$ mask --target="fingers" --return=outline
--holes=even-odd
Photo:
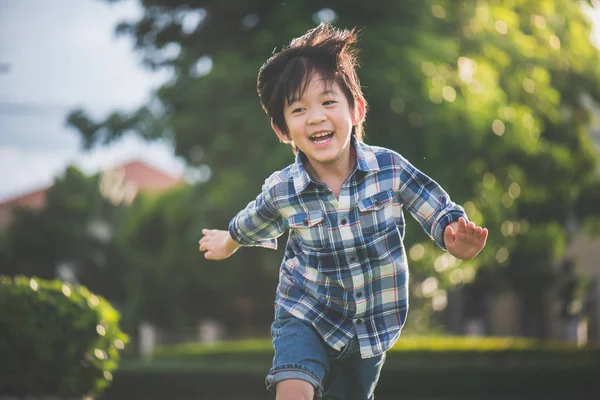
[[[458,226],[456,236],[458,240],[462,241],[466,240],[467,236],[467,231],[468,227],[466,221],[463,217],[460,217],[458,221]]]
[[[487,239],[488,235],[488,230],[479,226],[472,222],[467,223],[465,219],[461,217],[458,221],[458,225],[456,233],[457,240],[464,241],[475,241],[484,243]]]
[[[487,239],[488,235],[488,230],[487,228],[483,228],[479,239],[483,242],[485,243]]]
[[[474,226],[471,233],[473,237],[478,238],[481,234],[482,228],[477,226]]]
[[[481,242],[485,242],[487,238],[488,234],[488,232],[487,228],[483,228],[474,224],[473,222],[472,222],[467,225],[467,237],[469,237],[476,241]]]
[[[453,229],[450,225],[447,225],[444,231],[444,241],[447,245],[447,243],[451,243],[454,241],[454,237],[455,233]]]
[[[206,235],[202,237],[199,241],[199,251],[204,251],[208,249],[208,243],[212,235],[214,235],[215,230],[207,229],[202,229],[202,234]]]
[[[204,251],[209,250],[210,246],[210,243],[212,238],[209,233],[209,235],[202,237],[199,241],[199,251]]]
[[[220,230],[216,229],[202,229],[202,234],[204,235],[199,241],[199,251],[204,252],[205,259],[210,260],[220,260],[224,258],[222,254],[223,252],[223,234],[227,234],[227,231]]]

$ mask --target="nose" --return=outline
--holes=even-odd
[[[308,119],[308,123],[312,125],[318,124],[326,120],[326,116],[322,109],[318,109],[311,111],[311,112]]]

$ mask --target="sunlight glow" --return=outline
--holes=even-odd
[[[414,244],[409,251],[409,255],[412,260],[414,261],[418,261],[422,259],[424,255],[425,251],[424,246],[420,244]]]
[[[65,296],[69,297],[71,294],[71,289],[66,285],[62,285],[62,291]]]
[[[494,133],[498,136],[502,136],[505,132],[505,125],[501,120],[497,119],[495,119],[492,125],[492,129]]]
[[[432,8],[432,12],[433,16],[439,19],[443,19],[446,17],[445,8],[440,5],[433,5]]]
[[[504,263],[508,260],[509,254],[509,252],[507,248],[503,247],[499,249],[496,254],[496,259],[500,264]]]
[[[531,24],[537,27],[537,28],[544,29],[546,26],[546,21],[544,17],[539,15],[532,14],[530,18]]]
[[[207,56],[201,56],[197,61],[190,69],[190,75],[193,77],[201,77],[206,75],[211,72],[213,66],[213,62],[211,57]]]
[[[507,26],[506,22],[502,21],[503,20],[499,20],[495,22],[495,28],[497,32],[503,35],[507,34],[508,30],[508,26]]]

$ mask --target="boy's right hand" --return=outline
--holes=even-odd
[[[205,259],[220,260],[230,257],[241,245],[232,239],[228,231],[224,230],[217,230],[203,229],[202,232],[205,236],[202,237],[199,242],[199,251],[205,251]]]

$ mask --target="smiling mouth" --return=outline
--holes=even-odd
[[[332,132],[325,132],[321,133],[315,134],[310,137],[311,141],[316,144],[320,144],[327,143],[333,137],[334,133]]]

